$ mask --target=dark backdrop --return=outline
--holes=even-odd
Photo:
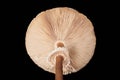
[[[100,0],[101,1],[95,0],[52,0],[22,0],[6,1],[6,0],[3,2],[3,6],[1,6],[1,7],[3,11],[1,11],[2,15],[1,14],[2,21],[4,21],[3,25],[1,29],[2,34],[4,34],[1,39],[1,40],[5,41],[4,42],[2,47],[4,48],[4,53],[1,52],[1,57],[3,65],[1,66],[4,68],[1,68],[3,72],[1,73],[5,75],[5,76],[3,80],[6,78],[8,78],[12,80],[16,80],[20,79],[22,80],[26,79],[35,80],[54,80],[54,74],[45,71],[34,64],[27,53],[25,46],[25,34],[28,26],[31,21],[36,15],[42,11],[53,8],[58,7],[70,7],[75,9],[84,14],[92,21],[95,31],[95,33],[97,41],[94,55],[90,62],[81,70],[75,73],[64,76],[64,80],[93,80],[104,79],[108,73],[111,73],[112,69],[113,68],[109,68],[115,63],[109,60],[112,58],[110,56],[113,51],[115,53],[112,47],[113,47],[114,43],[113,42],[114,38],[113,31],[114,33],[114,28],[116,28],[115,23],[113,28],[112,24],[113,26],[112,22],[117,19],[113,19],[115,15],[113,15],[115,7],[112,10],[110,2],[106,3]],[[111,64],[108,68],[108,66],[106,65]]]

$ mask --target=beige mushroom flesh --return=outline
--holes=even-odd
[[[26,47],[28,54],[35,64],[37,65],[44,70],[56,74],[56,80],[63,80],[62,75],[66,75],[71,73],[76,72],[83,68],[89,62],[92,57],[94,53],[96,43],[96,39],[94,31],[94,28],[90,20],[83,14],[71,8],[65,7],[60,7],[56,8],[53,8],[42,12],[37,15],[31,22],[28,27],[26,34],[25,41]]]

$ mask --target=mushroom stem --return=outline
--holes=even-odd
[[[55,80],[63,80],[63,70],[62,69],[63,57],[59,55],[59,56],[56,57],[56,62],[55,75]]]

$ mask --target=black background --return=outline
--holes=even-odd
[[[64,80],[93,80],[104,79],[106,76],[107,78],[111,77],[111,73],[114,73],[111,71],[117,71],[111,66],[115,63],[113,60],[114,55],[116,55],[114,48],[115,46],[115,41],[116,43],[115,35],[118,33],[115,33],[114,28],[117,28],[116,23],[117,23],[117,15],[115,12],[115,8],[113,8],[114,2],[110,1],[106,3],[100,0],[78,0],[80,1],[74,0],[25,0],[6,1],[6,0],[3,2],[1,2],[3,6],[1,6],[2,10],[4,10],[0,12],[3,13],[1,16],[3,22],[0,23],[4,25],[2,25],[1,30],[2,34],[1,39],[5,43],[1,43],[2,48],[4,48],[3,52],[5,52],[1,56],[2,65],[0,65],[4,68],[1,68],[2,74],[4,75],[3,80],[7,78],[16,80],[21,79],[21,80],[25,79],[36,80],[54,80],[54,74],[45,71],[34,64],[27,53],[25,46],[25,34],[28,26],[31,21],[36,15],[42,11],[53,8],[58,7],[70,7],[77,10],[82,13],[86,15],[91,21],[93,23],[96,37],[97,41],[94,55],[90,62],[81,70],[75,73],[74,73],[64,76]]]

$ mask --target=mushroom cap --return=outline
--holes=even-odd
[[[46,71],[53,73],[55,73],[55,65],[56,59],[55,61],[56,56],[61,55],[62,55],[64,59],[63,64],[63,75],[79,71],[81,69],[89,62],[92,57],[94,53],[96,43],[96,39],[94,31],[94,28],[90,20],[83,14],[71,8],[65,7],[57,7],[59,8],[54,8],[44,11],[40,13],[33,19],[29,25],[27,30],[25,39],[26,49],[28,53],[28,54],[35,64],[39,65],[38,66]],[[61,44],[58,43],[62,43],[62,47]]]

